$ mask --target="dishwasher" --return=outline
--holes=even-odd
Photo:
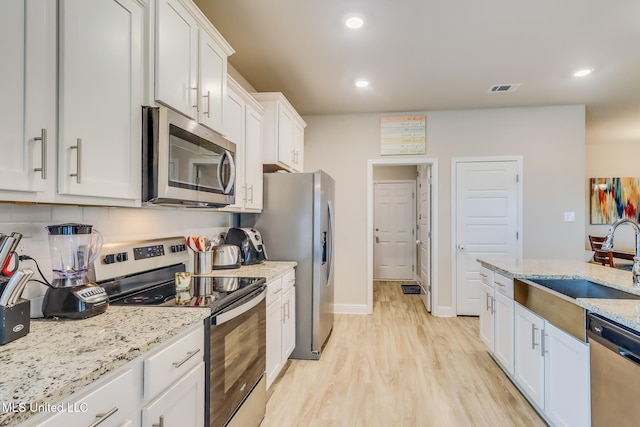
[[[638,426],[640,419],[640,406],[637,399],[640,394],[640,333],[590,312],[587,317],[587,335],[589,339],[590,347],[591,382],[591,418],[593,427],[606,426]]]

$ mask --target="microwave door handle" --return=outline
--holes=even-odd
[[[233,157],[229,151],[225,150],[221,157],[219,162],[217,171],[218,181],[223,189],[223,194],[229,194],[234,186],[235,180],[235,163]],[[226,183],[223,182],[222,173],[222,166],[226,160],[224,159],[228,159],[230,168],[230,174],[228,182]]]

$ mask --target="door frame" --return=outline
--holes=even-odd
[[[374,180],[373,184],[374,188],[374,224],[372,228],[375,227],[375,206],[376,202],[375,193],[375,188],[376,184],[398,184],[400,183],[412,185],[413,196],[412,217],[413,231],[414,229],[412,241],[415,242],[417,238],[416,228],[417,220],[416,215],[417,205],[417,179],[412,180]],[[412,250],[413,274],[412,280],[414,280],[417,273],[417,254],[416,245],[412,244]],[[405,281],[410,279],[401,279]],[[374,254],[375,252],[375,244],[374,246]],[[375,262],[373,266],[375,270]],[[393,278],[388,280],[394,280]]]
[[[366,314],[373,314],[373,229],[374,191],[373,168],[376,166],[408,166],[426,164],[431,166],[432,187],[431,196],[432,233],[431,244],[431,258],[432,314],[438,317],[440,309],[438,305],[432,302],[438,300],[439,291],[438,286],[438,220],[437,216],[438,208],[438,160],[433,158],[410,158],[408,159],[369,159],[367,162],[367,301]]]
[[[517,227],[518,227],[517,256],[518,260],[523,258],[523,243],[524,239],[523,226],[523,184],[524,180],[523,173],[523,156],[488,156],[486,157],[453,157],[451,160],[451,243],[450,247],[451,255],[451,277],[452,307],[450,308],[454,316],[456,316],[457,310],[457,222],[458,213],[456,203],[457,199],[457,167],[458,163],[469,163],[511,161],[517,162],[518,176],[517,186],[518,190],[517,208],[518,210]]]

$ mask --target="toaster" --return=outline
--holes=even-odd
[[[225,243],[235,245],[240,248],[240,257],[242,265],[247,265],[260,263],[268,258],[261,234],[256,228],[239,228],[231,227],[227,232],[225,240]]]

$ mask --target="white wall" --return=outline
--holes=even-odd
[[[231,214],[208,211],[188,210],[177,208],[119,208],[42,205],[0,204],[0,232],[7,234],[15,231],[23,234],[24,253],[36,259],[41,269],[49,281],[52,277],[51,273],[48,234],[45,227],[49,225],[73,222],[92,225],[103,234],[105,242],[114,242],[175,236],[200,235],[212,236],[226,230],[233,223]],[[37,296],[42,296],[46,290],[44,286],[31,282],[24,296],[37,300]],[[36,271],[33,261],[23,261],[20,268],[30,268]]]
[[[584,205],[585,149],[585,106],[568,106],[423,112],[305,116],[305,171],[323,169],[333,176],[336,182],[336,305],[345,307],[366,306],[367,250],[367,160],[385,158],[379,154],[379,121],[382,116],[413,114],[427,114],[427,153],[413,158],[438,158],[439,168],[438,232],[439,246],[438,284],[440,300],[433,303],[445,307],[450,306],[453,297],[451,283],[452,256],[451,233],[451,161],[452,157],[522,156],[524,163],[524,256],[528,258],[556,257],[578,259],[584,259],[585,210]],[[575,211],[575,223],[563,223],[564,211]]]

